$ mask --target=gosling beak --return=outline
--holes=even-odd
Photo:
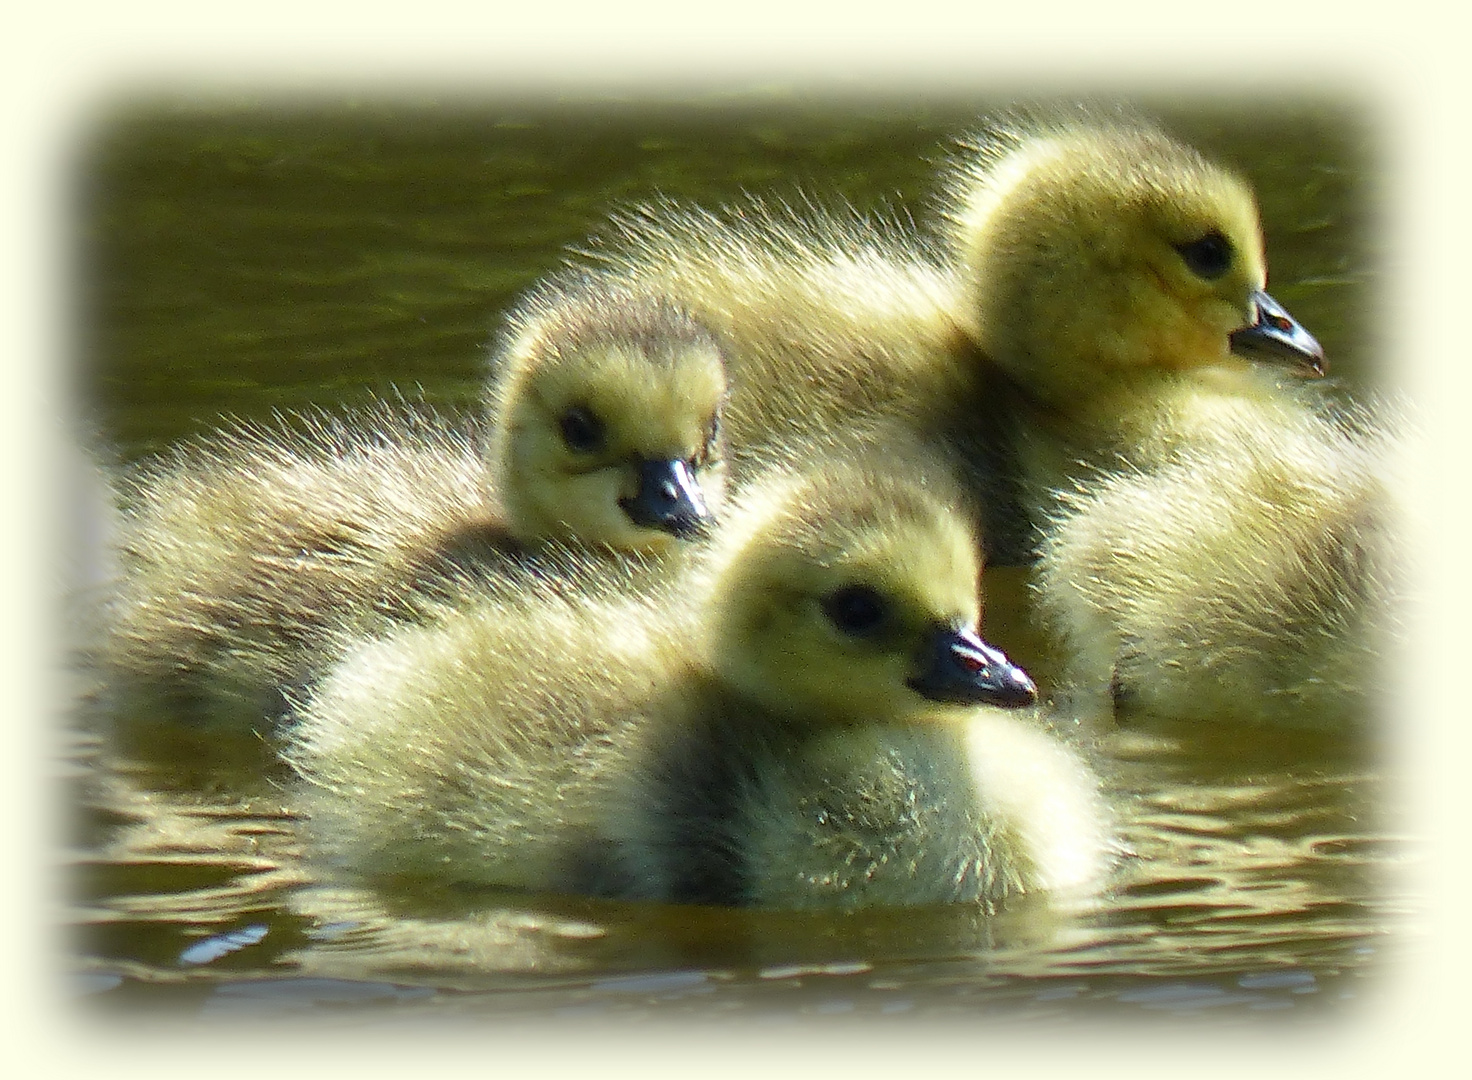
[[[1011,708],[1033,704],[1037,696],[1035,684],[1022,670],[1011,663],[1001,651],[983,642],[971,629],[937,626],[922,650],[920,672],[907,683],[910,687],[931,700],[956,704],[982,703]]]
[[[665,531],[680,539],[688,539],[702,534],[711,522],[711,515],[698,482],[685,460],[642,460],[639,466],[639,487],[634,497],[619,499],[619,505],[636,525]]]
[[[1323,348],[1286,310],[1264,291],[1256,289],[1248,299],[1254,315],[1250,324],[1230,334],[1231,351],[1242,357],[1292,365],[1296,373],[1309,377],[1321,377],[1329,370]]]

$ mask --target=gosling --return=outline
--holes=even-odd
[[[1016,452],[1019,495],[1040,559],[1036,580],[1038,607],[1071,656],[1065,688],[1080,715],[1155,716],[1190,721],[1224,718],[1338,730],[1371,717],[1389,669],[1380,659],[1392,646],[1406,584],[1395,562],[1404,556],[1396,417],[1317,402],[1298,376],[1321,376],[1327,369],[1318,343],[1264,292],[1265,263],[1256,206],[1247,185],[1152,128],[1107,124],[1000,129],[954,176],[949,218],[968,334],[997,371],[995,401]]]
[[[239,426],[188,445],[130,477],[130,504],[119,544],[122,572],[103,645],[103,666],[121,692],[187,715],[272,719],[282,711],[281,687],[301,682],[331,660],[328,627],[416,617],[424,599],[460,574],[553,573],[564,551],[658,559],[706,528],[725,491],[720,415],[725,396],[724,351],[715,338],[686,314],[662,301],[550,282],[531,294],[511,318],[486,421],[451,422],[425,409],[378,407],[340,418],[301,417],[273,428]]]
[[[1027,677],[978,637],[978,543],[957,495],[894,460],[856,461],[827,454],[809,470],[753,480],[728,508],[712,544],[658,595],[609,582],[584,590],[512,590],[483,584],[457,598],[433,624],[405,627],[351,649],[302,707],[287,756],[308,783],[303,795],[317,841],[339,865],[369,876],[409,874],[485,885],[687,903],[797,907],[964,902],[992,904],[1022,892],[1092,888],[1107,868],[1109,819],[1091,774],[1077,756],[1033,724],[1000,710],[1031,703],[1036,693]]]

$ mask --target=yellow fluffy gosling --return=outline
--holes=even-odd
[[[425,411],[379,407],[340,418],[304,418],[272,429],[243,426],[196,441],[135,474],[119,546],[123,570],[104,646],[105,665],[116,684],[170,705],[263,716],[279,709],[278,690],[326,661],[324,627],[411,613],[417,592],[457,569],[496,573],[533,560],[549,541],[585,544],[591,551],[657,552],[704,529],[723,494],[724,470],[719,418],[725,394],[722,348],[704,328],[669,304],[552,285],[536,290],[511,318],[487,422],[449,423]]]
[[[1152,128],[1061,123],[999,132],[959,172],[952,189],[952,237],[970,336],[1000,372],[997,399],[1013,426],[1023,504],[1040,533],[1039,604],[1069,650],[1071,692],[1082,711],[1118,710],[1181,719],[1234,718],[1334,728],[1370,714],[1403,587],[1394,566],[1404,550],[1389,421],[1320,404],[1251,359],[1274,359],[1305,375],[1324,373],[1322,350],[1264,293],[1265,263],[1255,202],[1245,184]]]
[[[979,611],[977,542],[947,485],[906,472],[904,458],[857,464],[825,453],[810,471],[754,483],[726,514],[712,546],[659,596],[610,583],[584,590],[510,590],[483,585],[457,598],[433,624],[406,627],[350,651],[301,709],[288,757],[310,783],[305,795],[317,841],[339,862],[370,876],[405,873],[500,886],[685,902],[796,907],[998,900],[1028,890],[1081,888],[1098,881],[1106,865],[1108,818],[1089,772],[1073,754],[1019,717],[977,704],[1022,705],[1034,697],[1030,681],[975,635]]]

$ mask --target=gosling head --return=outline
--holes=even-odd
[[[1257,206],[1247,184],[1151,127],[1106,125],[1063,124],[999,132],[956,172],[949,219],[972,335],[984,352],[1044,402],[1062,408],[1137,376],[1259,359],[1286,362],[1305,375],[1325,372],[1323,349],[1265,291],[1266,267]]]
[[[900,720],[928,709],[932,702],[1018,706],[1034,702],[1037,690],[1027,676],[979,637],[979,546],[959,499],[949,499],[892,462],[856,467],[829,461],[770,491],[757,490],[735,515],[717,556],[709,606],[714,667],[727,684],[793,722],[813,725]]]
[[[725,468],[720,418],[727,391],[722,350],[711,334],[678,308],[658,300],[605,293],[562,291],[549,287],[532,297],[514,318],[492,407],[495,428],[492,453],[510,529],[520,537],[574,539],[619,550],[656,551],[705,532],[723,496]]]

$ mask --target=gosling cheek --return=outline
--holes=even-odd
[[[605,469],[566,478],[559,484],[555,493],[556,505],[549,507],[567,536],[593,543],[600,543],[617,550],[641,549],[652,538],[661,538],[664,534],[639,528],[631,523],[619,505],[619,474],[613,470]]]

